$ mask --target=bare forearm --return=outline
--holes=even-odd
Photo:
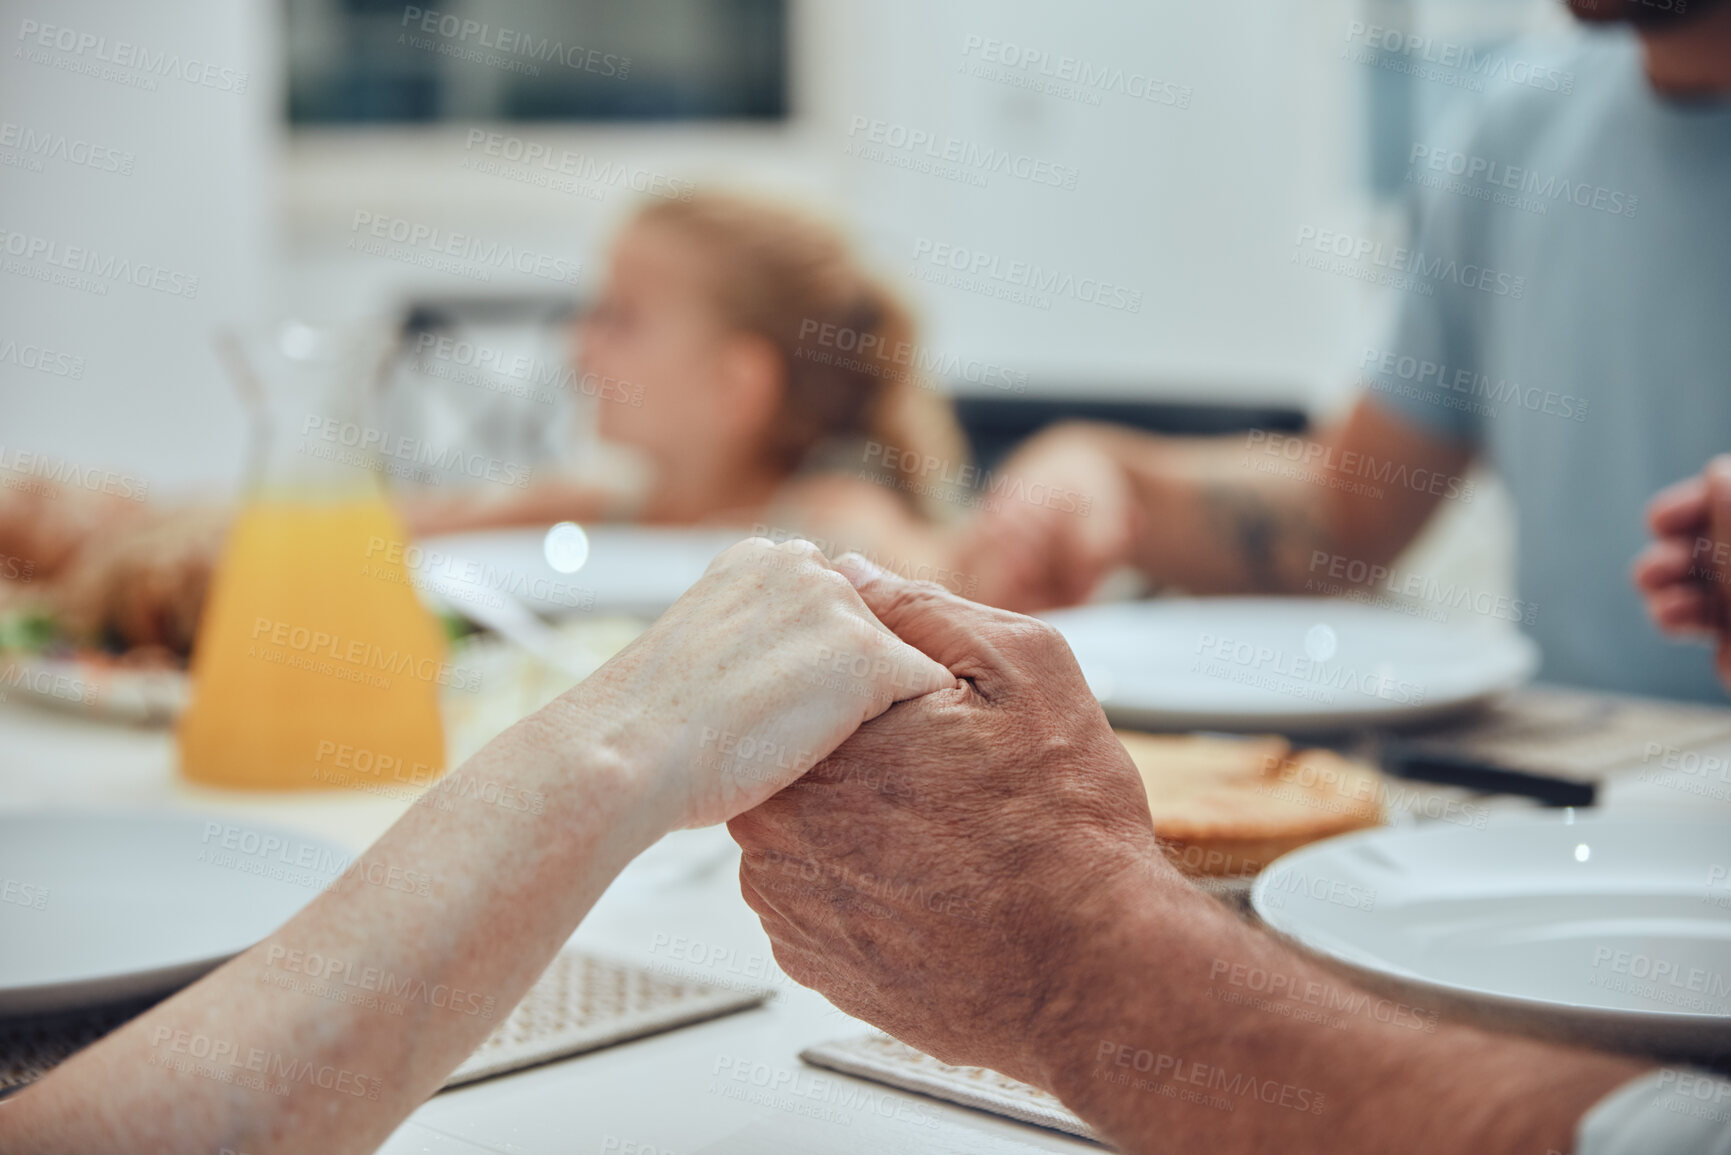
[[[1448,1155],[1528,1155],[1571,1148],[1577,1120],[1593,1103],[1643,1069],[1627,1060],[1440,1024],[1432,1013],[1379,1000],[1245,925],[1203,896],[1175,894],[1151,876],[1131,893],[1103,950],[1086,951],[1088,974],[1066,988],[1076,991],[1065,1031],[1045,1044],[1044,1083],[1127,1152],[1203,1149],[1222,1153],[1323,1150],[1345,1153],[1423,1150]],[[1318,1005],[1333,1007],[1329,1016],[1297,1014]]]
[[[1309,438],[1254,429],[1225,439],[1168,439],[1107,429],[1101,442],[1124,472],[1138,506],[1139,538],[1132,552],[1137,564],[1158,581],[1200,593],[1302,593],[1339,584],[1335,574],[1368,571],[1393,559],[1409,543],[1444,499],[1470,501],[1474,485],[1463,476],[1472,459],[1469,446],[1436,438],[1370,401],[1361,400],[1342,422]]]
[[[53,1151],[371,1151],[494,1027],[522,996],[616,872],[663,830],[653,802],[643,797],[619,736],[593,732],[594,713],[579,699],[565,699],[500,738],[433,789],[307,908],[263,942],[81,1054],[8,1106],[0,1125],[22,1149]]]
[[[1329,505],[1318,487],[1275,472],[1259,471],[1243,437],[1211,439],[1172,439],[1101,427],[1100,446],[1123,469],[1137,505],[1137,531],[1132,560],[1139,569],[1160,584],[1199,593],[1302,593],[1315,551],[1336,549]]]

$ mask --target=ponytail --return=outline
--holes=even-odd
[[[879,319],[871,331],[874,338],[870,362],[881,381],[867,423],[867,437],[899,452],[876,455],[886,463],[896,488],[931,520],[951,520],[962,507],[953,499],[965,485],[960,480],[969,457],[966,440],[948,400],[937,392],[920,368],[926,353],[919,347],[913,315],[900,300],[875,281],[865,288]]]
[[[674,226],[698,243],[725,278],[715,285],[717,307],[731,326],[765,337],[775,347],[785,368],[785,392],[762,449],[789,475],[806,465],[816,451],[850,440],[864,442],[855,471],[882,464],[884,478],[908,504],[932,520],[947,520],[960,506],[950,498],[968,458],[966,443],[950,403],[925,378],[913,315],[893,291],[865,271],[836,229],[801,212],[766,201],[713,191],[700,191],[689,199],[656,201],[639,211],[637,221]]]

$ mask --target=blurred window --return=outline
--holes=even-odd
[[[450,121],[648,121],[728,119],[777,120],[788,117],[787,0],[440,0],[414,6],[392,0],[285,0],[289,120],[294,125],[391,124]]]

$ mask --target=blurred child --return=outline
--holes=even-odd
[[[407,501],[404,511],[416,533],[571,520],[627,519],[655,525],[762,525],[819,538],[829,547],[862,549],[893,569],[941,571],[949,551],[939,532],[949,495],[921,478],[958,473],[967,453],[951,407],[918,378],[913,320],[903,303],[863,269],[838,230],[785,206],[733,194],[702,192],[690,199],[651,202],[634,216],[614,243],[605,287],[579,325],[579,367],[586,378],[626,382],[643,403],[599,402],[599,433],[606,442],[633,451],[644,467],[641,481],[606,484],[541,483],[520,496]]]

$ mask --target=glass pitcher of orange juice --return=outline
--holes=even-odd
[[[444,769],[444,745],[439,703],[440,687],[464,676],[449,666],[442,631],[415,591],[405,564],[407,536],[378,482],[386,437],[367,426],[367,399],[393,344],[385,328],[324,329],[292,322],[219,339],[219,351],[252,408],[254,436],[247,499],[230,530],[204,609],[192,656],[192,696],[178,727],[180,766],[186,778],[212,785],[278,790],[350,787],[377,792],[427,784]]]

